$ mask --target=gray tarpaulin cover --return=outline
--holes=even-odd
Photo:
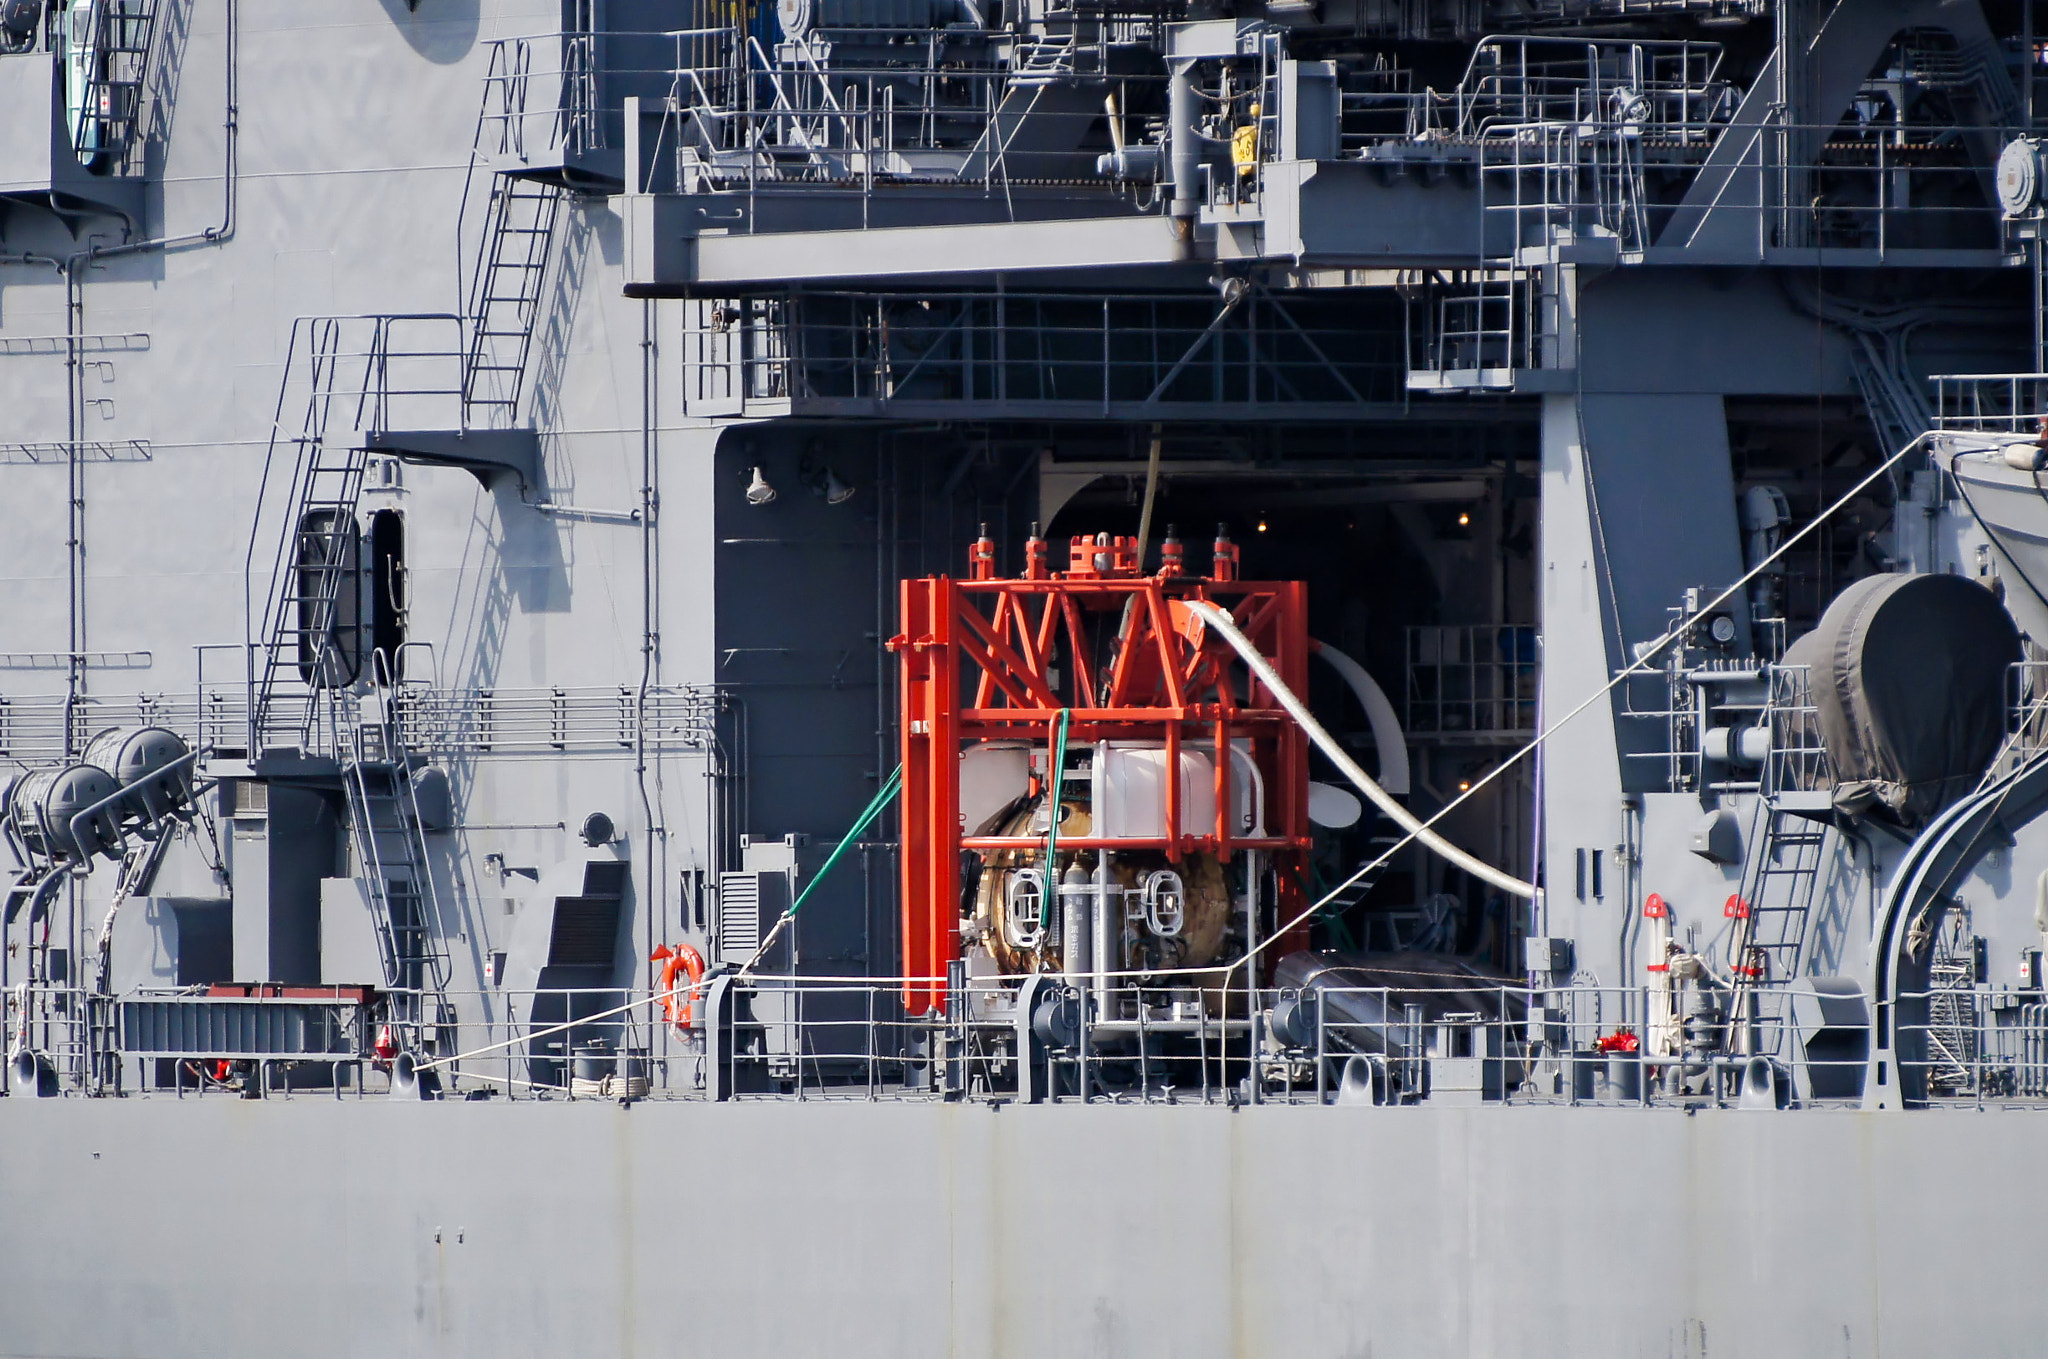
[[[1864,811],[1881,802],[1908,824],[1923,821],[1976,784],[2005,735],[2006,669],[2021,656],[2017,628],[1991,592],[1967,578],[1947,575],[1883,574],[1859,580],[1835,597],[1817,627],[1787,650],[1786,665],[1807,665],[1822,737],[1836,779],[1835,802],[1846,811]]]

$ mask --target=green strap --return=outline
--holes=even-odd
[[[821,883],[843,856],[901,789],[903,767],[899,764],[884,781],[881,788],[846,835],[835,847],[824,863],[785,912],[784,919],[794,916],[817,886]]]
[[[1049,806],[1049,826],[1044,875],[1044,889],[1041,895],[1040,926],[1042,932],[1051,929],[1053,904],[1059,888],[1056,855],[1058,829],[1062,816],[1063,779],[1070,709],[1061,708],[1057,720],[1051,779],[1051,798]]]

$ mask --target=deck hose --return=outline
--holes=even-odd
[[[740,970],[738,975],[746,975],[766,955],[790,920],[794,918],[813,891],[827,876],[839,861],[901,790],[903,768],[900,763],[891,772],[873,799],[792,903],[779,918],[756,952]]]
[[[1319,723],[1248,638],[1237,627],[1228,612],[1208,601],[1188,600],[1188,606],[1227,641],[1309,737],[1355,786],[1408,834],[1471,875],[1521,898],[1534,899],[1536,887],[1480,860],[1436,834],[1365,773]]]
[[[1050,783],[1049,824],[1045,868],[1045,883],[1040,902],[1040,929],[1042,933],[1051,929],[1054,896],[1058,889],[1059,878],[1056,861],[1058,827],[1062,819],[1063,778],[1070,710],[1063,707],[1059,712],[1056,730]]]

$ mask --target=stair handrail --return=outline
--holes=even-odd
[[[336,753],[347,803],[350,838],[357,855],[356,867],[365,882],[376,919],[386,990],[400,997],[412,991],[406,973],[407,956],[401,944],[387,867],[377,841],[367,781],[363,771],[357,695],[338,689],[329,691],[329,708],[336,735]]]
[[[400,684],[381,651],[372,651],[373,680],[382,696],[379,721],[381,742],[395,769],[395,787],[404,790],[401,814],[416,889],[420,893],[435,946],[426,952],[432,968],[434,989],[439,996],[452,979],[439,943],[447,937],[439,896],[426,855],[425,825],[413,772],[412,756],[404,741],[400,723]]]
[[[263,730],[286,656],[287,634],[302,638],[329,630],[339,598],[323,599],[310,625],[293,628],[290,614],[296,573],[303,567],[331,576],[347,564],[339,525],[325,559],[300,564],[305,508],[324,472],[343,478],[334,491],[337,507],[351,514],[359,502],[366,445],[360,438],[389,427],[394,395],[454,400],[458,427],[467,429],[461,382],[461,317],[445,312],[404,312],[296,317],[271,426],[244,573],[244,611],[249,643],[244,680],[248,697],[247,751],[252,756],[262,748]],[[447,360],[455,370],[453,381],[406,388],[393,387],[392,360]],[[281,515],[273,536],[272,570],[262,611],[257,613],[255,560],[269,514]],[[403,348],[397,342],[404,326],[445,324],[454,328],[456,345]],[[337,413],[348,422],[346,455],[341,465],[323,466]],[[305,393],[294,434],[286,418],[294,393]],[[289,479],[277,487],[272,478],[288,460]],[[290,460],[277,456],[285,443],[296,449]],[[308,706],[307,725],[317,718],[317,707]]]
[[[289,573],[298,540],[299,506],[305,501],[319,436],[313,428],[323,368],[331,376],[332,369],[321,361],[339,334],[341,317],[299,317],[294,320],[257,493],[256,519],[245,558],[244,583],[245,627],[252,644],[246,652],[246,753],[252,758],[261,747],[262,722],[270,702],[278,642],[276,637],[289,607]],[[280,442],[288,442],[296,448],[284,494],[286,507],[278,529],[271,576],[260,619],[255,613],[255,562],[265,508],[271,504],[270,481],[281,460],[277,456]],[[286,402],[294,387],[294,373],[305,370],[310,391],[297,435],[283,436]]]
[[[372,798],[364,768],[362,704],[356,692],[330,690],[330,708],[336,734],[336,752],[348,806],[350,833],[378,920],[387,987],[395,995],[412,995],[415,1009],[402,1017],[415,1024],[426,1024],[426,996],[431,991],[437,1011],[446,1009],[450,970],[443,946],[446,935],[440,901],[426,857],[423,824],[410,759],[401,743],[393,711],[394,689],[380,685],[381,705],[376,725],[384,759],[391,767],[392,795],[397,824],[391,829],[404,843],[404,862],[391,861],[379,845]],[[405,869],[418,917],[406,927],[417,935],[417,947],[409,953],[403,946],[392,888],[391,869]],[[417,987],[407,973],[409,964],[420,968]],[[381,669],[381,656],[373,653],[373,669]]]

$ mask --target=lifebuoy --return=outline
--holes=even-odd
[[[695,948],[687,944],[658,947],[649,960],[665,962],[661,979],[661,998],[666,1021],[681,1035],[692,1031],[691,1005],[700,997],[700,984],[706,968],[704,958]],[[687,971],[690,984],[687,994],[678,988],[678,977]]]

